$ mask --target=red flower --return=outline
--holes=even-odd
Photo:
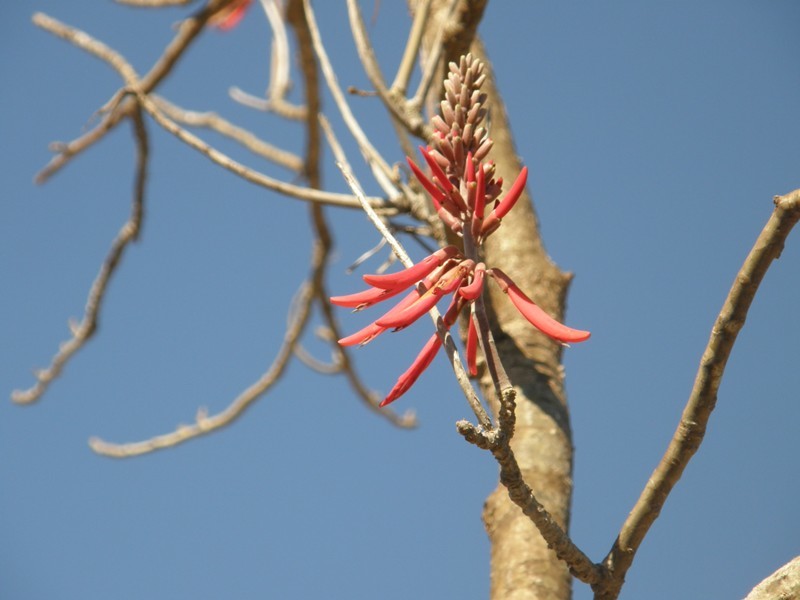
[[[365,328],[338,341],[341,346],[363,345],[389,329],[398,330],[407,327],[431,309],[446,295],[453,297],[442,319],[445,330],[449,330],[465,307],[471,307],[481,296],[487,274],[506,293],[521,315],[544,334],[561,343],[582,342],[590,337],[590,332],[570,328],[558,322],[537,305],[500,269],[487,267],[479,258],[480,245],[496,231],[521,196],[527,181],[527,168],[523,168],[506,193],[502,195],[503,180],[496,176],[494,162],[484,160],[493,146],[486,130],[481,124],[488,113],[486,106],[487,95],[480,90],[486,78],[483,63],[466,54],[459,62],[450,64],[441,105],[441,115],[434,116],[431,123],[434,131],[430,146],[419,148],[431,175],[427,175],[409,158],[409,167],[429,195],[442,222],[464,241],[463,252],[454,246],[442,248],[409,268],[390,274],[363,276],[370,288],[354,294],[330,298],[332,303],[360,310],[406,292],[401,301]],[[442,344],[438,334],[434,334],[380,405],[391,403],[408,390],[432,361]],[[477,375],[478,324],[473,310],[467,328],[466,355],[467,366],[471,375]]]
[[[486,274],[490,276],[529,322],[550,338],[565,344],[584,341],[590,337],[590,332],[570,328],[556,321],[524,294],[508,275],[496,268],[490,268],[467,257],[455,246],[446,246],[410,267],[394,273],[378,275],[364,275],[363,280],[372,287],[352,295],[331,297],[331,303],[360,310],[398,295],[418,283],[398,304],[365,328],[338,341],[343,346],[364,345],[388,329],[399,330],[409,326],[431,309],[447,294],[454,298],[442,319],[447,330],[454,324],[461,311],[481,296]],[[511,209],[523,191],[528,170],[524,168],[503,199],[495,200],[496,190],[486,190],[486,175],[493,172],[493,166],[474,165],[470,154],[466,161],[466,194],[462,194],[450,181],[438,165],[428,149],[420,148],[433,173],[433,179],[429,179],[410,159],[412,170],[432,197],[442,219],[456,232],[470,236],[475,247],[499,228],[502,219]],[[380,405],[389,404],[407,391],[432,361],[442,344],[438,335],[434,334],[408,369]],[[476,376],[477,331],[474,318],[470,317],[467,342],[467,364],[471,374]],[[484,206],[491,201],[495,203],[487,216],[483,216]]]

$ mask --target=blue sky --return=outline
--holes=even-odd
[[[262,373],[278,349],[293,292],[306,275],[310,245],[307,209],[224,173],[149,122],[153,159],[142,240],[130,249],[108,295],[99,333],[35,407],[0,406],[0,596],[16,600],[55,598],[444,598],[488,596],[488,548],[479,516],[483,501],[496,484],[496,465],[457,436],[453,423],[470,413],[441,357],[396,407],[417,411],[421,427],[402,432],[362,408],[341,378],[320,376],[295,363],[276,389],[229,429],[169,451],[122,462],[96,457],[85,444],[92,434],[113,441],[135,441],[190,421],[200,405],[218,411]],[[568,323],[593,331],[592,341],[566,351],[566,365],[575,447],[573,538],[595,560],[605,554],[676,427],[715,316],[740,265],[771,212],[771,197],[800,187],[800,121],[797,117],[800,4],[785,1],[625,3],[490,3],[481,30],[498,75],[550,254],[561,267],[576,274],[568,302]],[[32,185],[32,175],[48,161],[48,143],[78,136],[94,112],[119,86],[118,76],[105,65],[30,25],[30,15],[40,9],[115,46],[144,73],[172,35],[171,25],[186,11],[138,11],[101,0],[34,0],[0,7],[0,58],[3,197],[0,224],[1,384],[5,394],[32,384],[31,368],[45,365],[67,334],[67,318],[81,316],[86,294],[112,239],[128,215],[133,175],[133,143],[125,125],[41,187]],[[651,599],[741,597],[760,579],[800,553],[798,442],[800,243],[796,231],[765,279],[729,363],[705,443],[674,491],[636,558],[621,597]],[[200,110],[213,109],[289,150],[302,150],[300,130],[232,103],[226,92],[232,84],[257,94],[267,86],[268,27],[257,9],[232,34],[206,33],[160,91],[179,104]],[[386,392],[430,333],[427,323],[377,341],[357,353],[358,368],[372,388]],[[337,248],[328,281],[332,291],[357,287],[344,268],[379,239],[362,214],[333,211]],[[357,64],[342,4],[317,2],[322,34],[343,84],[369,87]],[[381,2],[371,34],[383,64],[397,65],[408,20],[403,3]],[[352,106],[383,153],[393,162],[403,159],[376,99],[353,99]],[[241,160],[281,178],[286,174],[211,136],[206,137]],[[346,191],[328,155],[324,174],[327,189]],[[342,326],[351,331],[364,321],[341,312]],[[587,588],[576,582],[575,599],[590,598]],[[309,347],[324,358],[324,348],[310,339]]]

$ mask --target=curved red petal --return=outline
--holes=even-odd
[[[495,229],[497,224],[513,207],[523,192],[526,184],[528,171],[527,167],[523,167],[520,173],[505,196],[495,207],[486,218],[482,226],[481,232],[486,235]]]
[[[388,405],[406,392],[416,381],[422,373],[432,362],[442,344],[438,336],[435,333],[428,341],[410,366],[398,379],[395,385],[380,405],[382,407]]]
[[[543,333],[551,338],[563,343],[575,343],[587,340],[591,335],[590,331],[577,330],[564,325],[553,318],[537,305],[519,289],[517,285],[503,272],[499,269],[493,268],[490,273],[510,299],[519,312],[533,325]]]
[[[423,259],[411,267],[405,269],[395,273],[376,275],[364,275],[363,278],[366,283],[374,287],[385,289],[395,289],[399,287],[406,288],[410,285],[424,278],[447,260],[460,254],[460,251],[454,246],[446,246]]]
[[[463,286],[458,289],[458,293],[467,300],[472,301],[477,299],[482,294],[485,269],[484,263],[480,263],[474,268],[473,280],[469,285]]]
[[[403,289],[388,290],[379,288],[372,287],[368,289],[348,295],[330,297],[329,299],[332,304],[339,306],[353,308],[358,310],[392,297],[402,292]]]

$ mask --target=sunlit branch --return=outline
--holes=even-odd
[[[176,446],[182,443],[220,429],[232,423],[243,414],[245,410],[266,393],[282,376],[293,354],[294,346],[300,338],[309,320],[314,296],[313,285],[306,280],[301,286],[291,303],[289,323],[281,346],[276,357],[268,369],[258,380],[245,390],[222,411],[210,417],[205,409],[199,409],[194,423],[189,425],[179,425],[174,431],[139,442],[119,444],[107,442],[95,437],[89,440],[90,447],[99,454],[115,458],[126,458]]]
[[[176,35],[147,74],[140,80],[131,66],[117,53],[84,32],[66,25],[42,13],[36,13],[33,18],[34,24],[107,62],[119,72],[128,85],[137,80],[139,91],[146,94],[153,90],[170,72],[181,56],[203,29],[208,19],[232,0],[210,0],[207,4],[194,15],[181,22]],[[135,101],[129,99],[115,110],[109,111],[97,125],[85,134],[68,143],[57,145],[58,153],[51,160],[35,177],[36,183],[42,183],[63,167],[74,157],[101,139],[123,119],[129,116],[135,108]]]
[[[412,25],[403,55],[396,75],[390,89],[394,92],[405,96],[417,59],[430,10],[431,0],[421,0],[417,5]]]
[[[424,139],[428,138],[432,132],[430,126],[426,125],[418,108],[409,106],[404,96],[391,93],[387,87],[372,45],[369,40],[357,0],[347,0],[347,4],[351,27],[359,56],[365,71],[375,90],[395,120],[399,122],[412,134]]]
[[[296,173],[303,170],[303,162],[300,157],[288,151],[279,148],[259,138],[250,131],[233,124],[214,112],[201,112],[188,110],[180,107],[159,96],[150,95],[156,105],[164,114],[178,123],[194,127],[203,127],[216,132],[237,142],[255,154],[267,160],[284,167]]]
[[[290,54],[287,34],[283,16],[275,0],[261,0],[261,4],[264,10],[273,35],[270,57],[270,82],[265,97],[259,97],[248,93],[235,86],[230,88],[229,93],[232,99],[251,108],[259,110],[272,112],[282,117],[292,120],[307,120],[308,114],[306,107],[294,105],[286,100],[286,96],[291,88],[290,71]]]
[[[650,527],[658,516],[670,492],[681,476],[689,461],[702,443],[708,421],[716,403],[719,388],[729,356],[757,291],[769,267],[780,255],[787,237],[800,218],[800,189],[774,198],[775,208],[737,275],[712,329],[709,341],[701,359],[693,387],[678,426],[665,453],[623,525],[616,540],[603,562],[613,578],[598,590],[598,597],[604,600],[616,598],[636,552]]]
[[[300,200],[350,208],[355,208],[360,206],[359,202],[350,195],[322,191],[300,186],[277,180],[243,165],[208,144],[170,119],[146,96],[139,95],[143,109],[154,119],[157,124],[186,144],[199,152],[213,162],[250,182],[263,187]],[[378,210],[383,210],[389,213],[395,213],[396,209],[389,207],[383,199],[373,197],[368,199],[371,205]]]
[[[138,239],[144,214],[144,198],[148,167],[149,149],[148,136],[140,110],[135,110],[132,114],[132,121],[137,152],[136,159],[134,189],[130,216],[113,241],[111,247],[89,292],[83,318],[79,324],[70,323],[72,338],[62,343],[48,368],[35,371],[36,384],[27,390],[14,390],[10,398],[16,403],[27,404],[37,401],[45,392],[52,381],[58,377],[71,357],[84,346],[97,330],[99,317],[109,282],[114,274],[126,249],[130,243]]]
[[[313,46],[319,61],[320,67],[336,104],[349,131],[356,141],[376,180],[391,200],[401,195],[400,189],[405,187],[400,180],[398,174],[392,170],[380,154],[371,143],[353,114],[339,85],[338,80],[323,45],[313,12],[309,0],[303,0],[303,5]]]

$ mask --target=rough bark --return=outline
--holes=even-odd
[[[748,595],[744,600],[800,600],[800,555],[760,582]]]
[[[517,426],[512,446],[526,481],[560,525],[567,529],[572,488],[572,443],[559,346],[533,329],[495,286],[488,286],[490,293],[488,305],[493,318],[493,331],[501,358],[517,392]],[[571,595],[571,578],[566,568],[548,547],[533,524],[509,498],[505,488],[501,484],[486,500],[483,516],[491,544],[491,599],[496,600],[567,600]],[[557,318],[561,317],[570,276],[560,271],[547,255],[539,235],[537,220],[530,197],[527,193],[504,220],[502,233],[491,237],[486,244],[486,263],[504,270],[544,308]],[[447,2],[435,2],[426,43],[430,43],[441,26],[461,44],[445,40],[445,47],[463,50],[466,41],[473,53],[483,59],[489,68],[489,78],[483,89],[490,95],[490,135],[494,141],[492,156],[504,181],[513,181],[521,167],[513,142],[509,122],[482,44],[473,35],[475,27],[458,28],[458,18],[445,23],[441,17]],[[492,398],[495,390],[487,374],[483,376],[480,386],[487,397]],[[463,4],[459,18],[471,22],[468,2]],[[484,3],[478,2],[474,9],[482,11]]]

